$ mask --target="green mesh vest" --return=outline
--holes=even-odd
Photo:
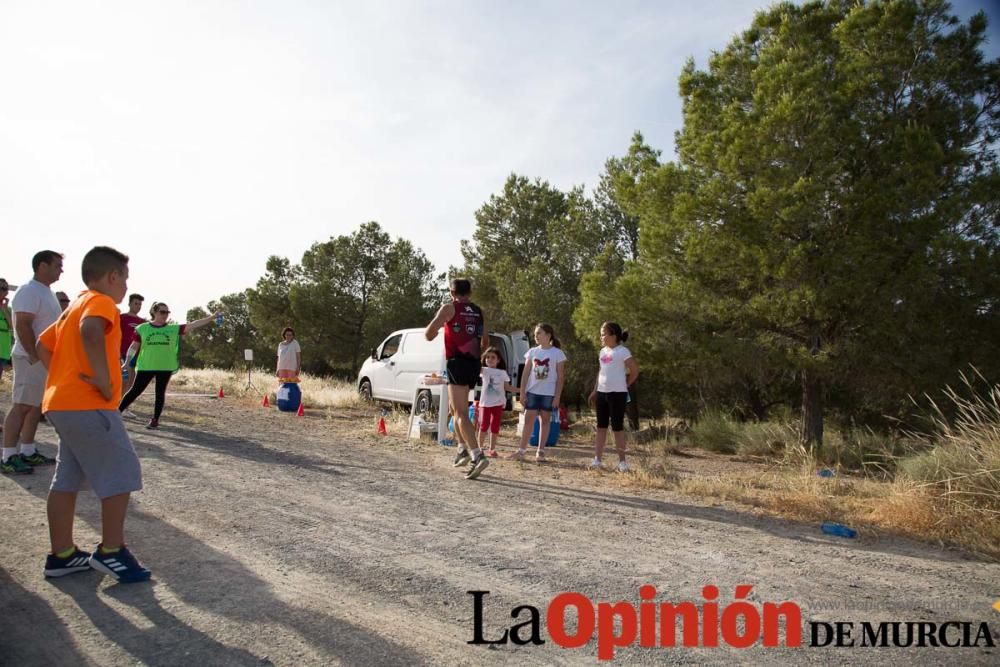
[[[179,365],[178,356],[180,340],[180,325],[170,324],[160,327],[156,327],[149,323],[144,323],[135,328],[135,332],[142,343],[136,364],[136,371],[176,371]]]
[[[10,325],[4,312],[0,309],[0,359],[7,360],[11,360],[12,340],[12,334]]]

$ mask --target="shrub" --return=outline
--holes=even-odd
[[[689,434],[690,441],[693,446],[720,453],[732,454],[737,452],[737,438],[739,427],[728,415],[716,410],[706,410],[700,414]]]

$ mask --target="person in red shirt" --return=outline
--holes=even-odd
[[[466,475],[466,479],[476,479],[490,462],[478,446],[475,430],[468,414],[468,399],[470,390],[476,386],[481,372],[480,356],[489,346],[489,338],[486,332],[482,310],[470,300],[471,284],[468,279],[453,279],[450,286],[452,301],[441,306],[434,318],[425,330],[425,336],[428,341],[434,340],[440,328],[444,327],[444,336],[449,406],[455,421],[455,431],[459,441],[458,450],[454,464],[457,467],[471,461],[471,465]]]
[[[128,296],[129,311],[120,315],[121,335],[120,361],[124,364],[129,347],[136,339],[135,327],[148,321],[138,314],[142,308],[144,297],[140,294],[134,293]],[[133,362],[126,370],[127,376],[123,378],[122,396],[128,392],[135,380],[136,374]],[[135,416],[131,414],[127,416]]]

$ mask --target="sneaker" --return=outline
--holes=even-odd
[[[601,460],[595,457],[590,463],[588,467],[591,469],[600,469],[601,467]]]
[[[154,418],[152,418],[146,426],[145,428],[150,429],[155,429],[159,427],[158,419]]]
[[[102,554],[99,544],[89,559],[90,567],[102,573],[113,577],[123,583],[134,583],[148,580],[151,576],[151,571],[141,566],[124,544],[119,551],[111,554]]]
[[[508,455],[507,457],[509,460],[524,461],[525,450],[518,449],[514,452]]]
[[[620,473],[625,473],[629,471],[629,467],[626,463],[625,461],[621,461],[618,465],[616,470]]]
[[[122,412],[122,416],[125,418],[132,419],[138,419],[138,415],[129,409],[127,409]]]
[[[56,460],[52,458],[44,456],[39,452],[37,451],[30,456],[21,455],[22,460],[31,466],[37,466],[55,464]]]
[[[59,577],[78,572],[85,571],[91,569],[89,562],[91,554],[81,550],[74,546],[75,550],[71,555],[65,558],[60,558],[53,554],[48,554],[46,559],[44,571],[44,576],[49,577]]]
[[[472,461],[472,464],[465,476],[466,479],[476,479],[490,463],[489,459],[481,453],[479,457]]]
[[[33,473],[33,468],[23,458],[19,453],[11,456],[0,464],[0,471],[4,474],[29,474]]]
[[[465,464],[471,460],[471,456],[468,450],[464,447],[460,447],[460,448],[456,455],[455,459],[453,463],[453,467],[460,467]]]

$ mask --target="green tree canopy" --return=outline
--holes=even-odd
[[[997,335],[997,137],[999,104],[998,63],[982,60],[985,18],[980,14],[962,26],[943,2],[906,0],[897,2],[813,2],[798,6],[784,2],[758,14],[751,27],[699,70],[690,61],[680,78],[685,124],[677,137],[678,161],[640,179],[641,255],[616,283],[617,291],[653,329],[664,332],[662,356],[672,368],[709,358],[728,362],[722,382],[741,376],[767,382],[757,368],[800,377],[804,440],[821,442],[824,398],[845,405],[871,404],[877,411],[915,391],[934,387],[967,362],[996,365],[996,351],[983,350],[981,342]]]

